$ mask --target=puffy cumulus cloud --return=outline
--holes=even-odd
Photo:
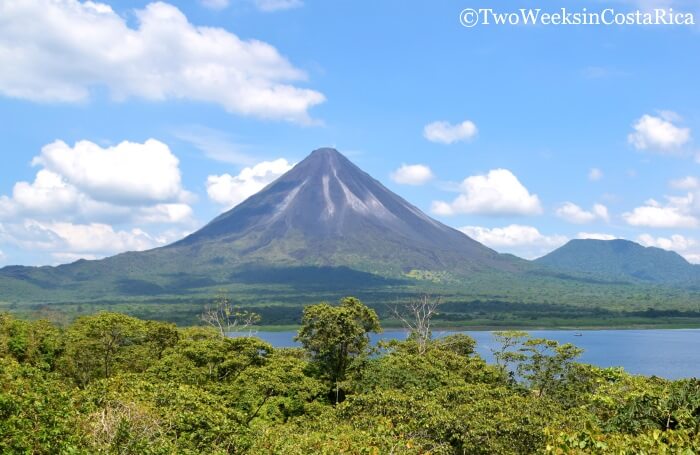
[[[619,238],[619,237],[611,234],[599,233],[580,232],[576,235],[578,239],[582,239],[603,240],[614,240]]]
[[[637,150],[653,150],[661,152],[671,152],[678,149],[690,141],[691,135],[690,129],[677,126],[676,124],[680,119],[677,114],[669,111],[663,111],[658,116],[654,116],[646,114],[636,121],[633,126],[634,132],[628,135],[628,142],[634,146]]]
[[[303,6],[303,0],[254,0],[254,4],[260,11],[267,12],[273,12],[291,9],[296,8]]]
[[[266,161],[259,163],[254,166],[245,168],[237,175],[233,176],[229,174],[217,175],[213,175],[209,176],[206,183],[208,195],[212,200],[228,209],[238,204],[261,190],[267,185],[292,168],[292,165],[284,159],[278,159],[273,161]]]
[[[650,247],[655,247],[677,252],[686,258],[690,263],[700,263],[700,246],[696,240],[692,238],[677,234],[666,237],[655,237],[649,234],[641,234],[637,239],[640,244]]]
[[[33,165],[43,167],[37,173],[33,182],[20,181],[13,186],[12,195],[0,195],[0,220],[12,220],[26,218],[42,220],[55,220],[85,223],[99,221],[108,222],[128,221],[151,223],[187,223],[192,221],[192,210],[189,203],[193,197],[182,187],[178,160],[164,143],[154,140],[149,140],[142,144],[125,142],[113,147],[103,148],[89,141],[80,141],[73,148],[60,141],[47,145],[33,161]]]
[[[67,223],[52,223],[41,226],[55,234],[65,245],[67,249],[74,253],[105,254],[131,250],[138,251],[151,248],[160,244],[155,239],[141,229],[132,229],[128,231],[115,231],[111,225],[94,223],[82,225]]]
[[[434,201],[432,205],[432,212],[438,215],[471,214],[496,215],[534,215],[542,213],[542,209],[539,198],[536,194],[531,194],[512,172],[506,169],[497,169],[489,171],[486,175],[469,176],[459,186],[460,195],[453,202]]]
[[[434,175],[432,171],[428,166],[420,164],[409,165],[404,164],[391,174],[391,178],[395,183],[410,185],[422,185],[433,179]]]
[[[74,187],[97,201],[121,204],[144,204],[187,200],[187,195],[182,188],[179,161],[171,152],[167,145],[154,139],[149,139],[142,144],[125,141],[113,147],[103,148],[91,141],[79,141],[72,148],[62,141],[56,141],[43,147],[40,155],[34,158],[32,163],[43,167],[55,175],[60,176]]]
[[[697,197],[692,193],[688,193],[687,197],[667,197],[668,203],[662,204],[653,199],[646,201],[645,205],[635,208],[631,211],[627,212],[622,215],[626,222],[630,225],[657,228],[693,228],[699,226],[700,222],[694,213],[697,213]]]
[[[426,139],[432,142],[449,145],[461,141],[467,141],[472,139],[478,134],[478,130],[476,126],[472,121],[467,120],[454,125],[444,121],[439,121],[433,122],[425,126],[423,134]]]
[[[598,181],[602,179],[604,175],[604,173],[598,168],[591,168],[589,171],[588,175],[588,179],[592,181]]]
[[[65,262],[73,261],[81,258],[88,259],[95,259],[126,251],[140,251],[164,245],[175,239],[170,231],[156,237],[138,228],[122,230],[115,230],[112,226],[100,223],[78,224],[62,222],[41,222],[34,220],[25,220],[21,223],[5,224],[0,231],[0,240],[13,244],[21,248],[44,251],[50,254],[58,261]]]
[[[0,196],[0,219],[7,219],[25,215],[44,215],[49,216],[69,211],[74,211],[80,205],[86,205],[91,201],[73,186],[64,181],[61,176],[47,170],[40,170],[32,183],[23,181],[16,183],[13,188],[12,196]]]
[[[567,236],[557,235],[543,235],[536,227],[513,224],[505,227],[489,228],[474,226],[465,226],[458,229],[476,240],[486,245],[499,251],[517,254],[527,258],[532,258],[537,257],[559,247],[568,241]]]
[[[638,238],[639,243],[645,246],[657,247],[659,248],[681,252],[685,251],[697,245],[697,243],[694,239],[676,234],[669,237],[655,237],[649,234],[640,234]]]
[[[234,34],[221,28],[197,27],[176,7],[162,2],[151,3],[135,12],[136,26],[132,29],[125,19],[103,3],[72,0],[24,0],[0,2],[0,95],[43,102],[83,102],[90,98],[92,88],[106,87],[114,99],[120,100],[133,97],[156,101],[171,99],[215,103],[233,113],[271,119],[280,119],[303,123],[312,122],[308,112],[310,108],[325,101],[324,94],[295,85],[308,79],[306,74],[294,66],[271,45],[257,40],[243,40]]]
[[[556,215],[570,223],[579,224],[584,224],[593,222],[598,220],[609,221],[609,215],[607,207],[601,204],[595,204],[590,211],[584,210],[579,206],[571,202],[566,202],[556,210]]]

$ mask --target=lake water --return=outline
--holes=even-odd
[[[633,374],[654,375],[670,379],[700,377],[700,329],[662,330],[609,330],[559,331],[554,330],[528,331],[532,337],[552,339],[562,343],[569,342],[585,350],[579,361],[603,367],[621,366],[628,372]],[[477,352],[488,361],[492,360],[491,349],[496,346],[492,333],[487,331],[435,331],[433,335],[437,337],[457,333],[464,333],[474,338],[477,342]],[[286,347],[299,346],[292,340],[297,333],[292,331],[278,332],[260,332],[255,335],[277,347]],[[405,339],[407,332],[398,330],[389,330],[372,337],[373,342],[382,339]]]

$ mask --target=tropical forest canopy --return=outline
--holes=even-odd
[[[325,303],[306,307],[297,339],[303,347],[278,349],[252,336],[231,338],[225,333],[231,321],[252,321],[251,314],[233,312],[228,305],[214,307],[207,314],[212,327],[179,328],[171,323],[143,320],[117,313],[104,312],[79,318],[63,328],[44,320],[27,321],[0,314],[0,453],[90,453],[149,454],[191,453],[377,454],[392,453],[423,454],[602,453],[695,453],[700,450],[700,381],[693,379],[676,381],[630,375],[618,368],[602,368],[576,363],[581,351],[573,345],[531,338],[524,332],[498,332],[499,347],[494,351],[495,364],[488,364],[475,353],[475,341],[464,334],[431,339],[428,319],[405,317],[412,330],[409,340],[370,345],[368,334],[381,331],[378,315],[355,298],[344,298],[336,305]]]

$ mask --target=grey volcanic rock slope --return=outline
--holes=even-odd
[[[523,262],[510,256],[501,255],[454,229],[437,222],[386,188],[333,149],[325,148],[316,151],[266,188],[231,210],[219,216],[202,229],[168,248],[209,250],[213,255],[212,246],[230,252],[240,261],[283,264],[344,265],[375,271],[405,272],[412,269],[445,270],[457,267],[465,270],[497,268],[510,270]]]
[[[557,270],[566,272],[600,276],[611,280],[620,279],[671,284],[678,284],[685,283],[693,285],[700,285],[700,267],[691,264],[677,253],[653,247],[646,247],[627,240],[587,240],[573,240],[556,250],[536,260],[537,264],[544,265]]]

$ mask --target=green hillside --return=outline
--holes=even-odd
[[[616,280],[681,285],[685,285],[697,288],[700,284],[700,267],[689,263],[677,253],[652,247],[644,247],[628,240],[612,240],[608,241],[587,239],[589,240],[572,240],[562,247],[535,261],[537,264],[544,265],[555,270],[589,275],[612,281]]]

